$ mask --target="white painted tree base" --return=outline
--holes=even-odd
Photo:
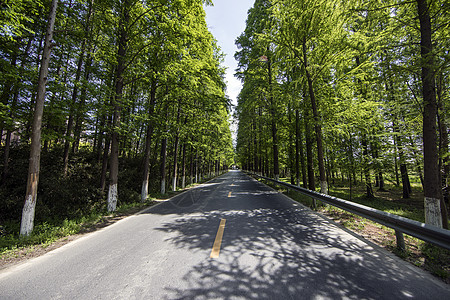
[[[327,181],[322,181],[320,184],[321,189],[320,190],[321,193],[324,194],[328,194],[328,186]]]
[[[440,206],[440,200],[435,198],[424,197],[425,211],[425,223],[428,224],[436,226],[442,228],[442,218]]]
[[[173,178],[172,191],[176,191],[177,187],[177,177],[176,176]]]
[[[182,178],[182,186],[181,186],[183,190],[186,186],[186,178],[184,175]]]
[[[145,202],[148,196],[148,180],[144,180],[142,185],[141,194],[141,202]]]
[[[108,212],[112,212],[116,210],[117,203],[118,197],[118,188],[117,184],[113,184],[109,186],[109,189],[107,203],[107,208]]]
[[[29,236],[33,230],[34,225],[35,209],[36,199],[33,199],[32,195],[28,195],[25,202],[22,213],[21,225],[20,230],[20,235],[25,236]]]
[[[165,185],[165,180],[164,178],[161,182],[161,194],[165,194],[166,190]]]

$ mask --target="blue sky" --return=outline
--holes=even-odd
[[[244,30],[248,10],[253,6],[254,0],[213,0],[215,6],[209,6],[205,8],[206,14],[206,20],[209,29],[217,40],[222,52],[226,54],[224,65],[227,69],[226,77],[227,83],[227,93],[235,106],[237,103],[237,97],[241,88],[241,84],[239,80],[234,77],[234,75],[237,64],[234,58],[234,53],[238,50],[234,43],[236,39]]]

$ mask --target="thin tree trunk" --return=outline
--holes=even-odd
[[[183,190],[186,186],[186,144],[183,144],[182,149],[182,181],[181,186]]]
[[[174,146],[173,161],[173,170],[172,187],[172,191],[176,191],[177,186],[178,164],[178,158],[179,138],[179,129],[177,129]],[[180,104],[179,105],[177,114],[177,118],[176,125],[178,127],[180,116],[181,111]]]
[[[296,132],[295,139],[295,171],[296,185],[300,187],[300,142],[301,144],[300,129],[299,111],[300,110],[296,109],[296,113],[295,128]]]
[[[396,181],[396,185],[399,186],[400,184],[399,178],[400,180],[398,162],[397,138],[394,135],[394,147],[395,151],[394,160],[395,173]]]
[[[34,225],[35,208],[37,197],[37,191],[39,179],[41,143],[41,129],[45,95],[49,64],[52,45],[51,44],[56,16],[56,13],[58,0],[52,0],[48,22],[39,76],[37,95],[33,121],[29,165],[27,185],[27,190],[25,198],[25,202],[22,213],[20,235],[28,235],[32,232]]]
[[[365,135],[363,135],[362,139],[363,153],[363,157],[364,161],[363,165],[363,169],[365,180],[366,190],[366,194],[367,198],[374,198],[374,195],[371,182],[370,175],[370,171],[368,161],[369,157],[368,150],[367,139]]]
[[[190,156],[190,184],[192,185],[194,182],[194,158],[193,149],[191,145],[190,149],[191,147]]]
[[[78,86],[81,76],[82,66],[86,51],[86,46],[88,35],[90,28],[90,23],[92,12],[93,4],[90,0],[84,31],[85,29],[85,36],[82,41],[79,57],[77,64],[77,69],[75,77],[74,86],[72,93],[71,106],[66,132],[65,144],[64,149],[63,159],[64,171],[64,176],[68,175],[67,174],[68,168],[69,152],[70,146],[70,141],[72,137],[72,133],[74,120],[75,108],[78,96]]]
[[[154,113],[154,109],[156,101],[156,90],[157,88],[156,79],[153,79],[151,85],[150,97],[149,114],[149,123],[147,128],[146,137],[145,150],[143,164],[143,180],[141,192],[141,202],[143,202],[147,199],[148,195],[149,173],[150,163],[151,145],[151,141],[153,133],[153,125],[151,121],[151,117],[152,117]]]
[[[161,194],[165,194],[166,190],[166,168],[167,148],[167,139],[165,136],[162,140],[161,151],[161,157],[160,155],[161,160],[160,167],[161,187],[160,192]]]
[[[310,124],[308,119],[308,115],[306,112],[305,114],[304,122],[305,124],[306,147],[307,164],[308,182],[308,189],[314,191],[315,191],[315,178],[313,160],[312,142]],[[305,108],[305,113],[307,109],[308,108]]]
[[[405,160],[402,141],[400,140],[398,136],[394,136],[395,141],[396,140],[395,144],[397,145],[397,152],[399,156],[400,169],[400,173],[402,182],[403,198],[407,200],[410,196],[411,189],[409,181],[409,177],[408,175],[407,168]],[[394,119],[393,123],[394,133],[399,133],[399,129]]]
[[[272,77],[271,60],[268,60],[268,67],[269,87],[270,109],[271,115],[272,121],[271,119],[273,146],[273,152],[274,176],[275,180],[279,180],[279,155],[278,142],[277,123],[276,123],[278,120],[276,116],[276,109],[275,100],[273,96],[272,85]]]
[[[447,181],[450,169],[449,160],[449,154],[448,150],[449,146],[447,127],[444,116],[445,116],[444,106],[442,102],[442,76],[439,75],[437,85],[437,96],[438,114],[437,114],[439,130],[439,148],[440,158],[439,169],[442,170],[441,177],[442,177],[440,181],[443,188],[447,187]],[[443,228],[448,229],[448,213],[446,204],[443,196],[440,202]]]
[[[72,92],[72,96],[71,107],[68,120],[66,132],[64,151],[63,158],[64,172],[64,176],[67,176],[69,156],[70,142],[72,134],[74,116],[75,110],[75,106],[78,94],[78,83],[80,79],[81,75],[83,58],[84,54],[85,41],[83,41],[82,49],[78,61],[74,87]]]
[[[87,86],[83,84],[80,95],[79,107],[77,111],[75,122],[74,131],[74,141],[72,147],[72,152],[77,153],[80,142],[83,124],[85,117],[85,104],[87,96]],[[92,58],[89,53],[86,60],[84,77],[84,81],[88,83],[90,75],[92,60]],[[122,91],[123,89],[123,82],[122,85]],[[119,96],[122,98],[122,95]]]
[[[108,161],[110,146],[111,141],[110,136],[111,135],[108,135],[105,140],[105,144],[103,153],[102,164],[102,168],[100,184],[102,194],[104,193],[106,186],[106,178],[108,166]]]
[[[313,113],[315,131],[316,135],[317,151],[317,155],[319,171],[321,193],[328,194],[328,184],[326,180],[323,145],[322,130],[320,122],[320,118],[317,106],[317,102],[315,96],[312,79],[307,68],[308,64],[307,64],[306,41],[304,38],[303,44],[304,68],[308,83],[309,93],[310,98],[311,102],[311,106]]]
[[[198,154],[198,149],[196,149],[195,164],[195,183],[198,183],[199,177],[198,179],[199,175],[198,177],[199,169],[199,163],[198,159],[199,161]]]

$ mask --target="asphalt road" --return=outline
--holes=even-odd
[[[0,272],[0,299],[256,299],[450,299],[450,288],[419,269],[352,235],[300,205],[238,171],[232,171],[181,195],[101,230],[87,235],[45,255]],[[223,236],[217,258],[210,257],[222,218]]]

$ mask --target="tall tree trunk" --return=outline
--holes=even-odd
[[[272,82],[272,68],[271,61],[269,58],[268,63],[269,90],[270,106],[271,118],[272,138],[273,156],[274,176],[275,180],[279,180],[279,154],[278,143],[277,122],[278,120],[276,114],[276,107],[275,98],[273,97]]]
[[[364,134],[361,141],[363,148],[363,157],[364,161],[363,165],[363,169],[365,180],[366,190],[366,194],[367,198],[374,198],[374,194],[373,192],[372,185],[370,177],[370,172],[368,159],[369,159],[368,149],[367,138]]]
[[[173,157],[173,170],[172,187],[172,191],[176,191],[178,179],[177,177],[178,173],[178,158],[179,140],[179,135],[178,132],[175,138],[174,150]]]
[[[294,155],[295,148],[294,140],[294,136],[293,134],[289,134],[288,140],[289,140],[288,150],[289,156],[289,164],[290,180],[292,185],[296,185],[296,168],[295,166],[296,162],[296,158]],[[292,110],[289,104],[288,111],[288,120],[289,128],[293,128],[292,115]]]
[[[437,88],[437,96],[438,114],[437,114],[439,130],[439,148],[440,158],[439,169],[442,170],[441,177],[441,185],[443,188],[447,187],[447,183],[448,177],[450,171],[449,158],[449,142],[447,129],[447,125],[444,117],[445,115],[444,106],[442,102],[442,85],[443,87],[442,79],[442,75],[438,77]],[[443,223],[443,228],[448,229],[448,215],[447,206],[444,200],[443,196],[440,203],[442,219]]]
[[[66,176],[68,171],[69,152],[70,146],[71,137],[72,133],[74,116],[75,110],[75,106],[78,94],[78,83],[80,79],[81,75],[83,58],[84,54],[84,40],[83,42],[82,49],[78,61],[74,87],[72,93],[71,109],[70,109],[68,121],[67,125],[65,141],[63,158],[64,172],[64,176]]]
[[[299,111],[300,110],[296,109],[295,124],[295,132],[296,130],[295,139],[295,171],[296,185],[300,187],[300,142],[301,144],[300,131]]]
[[[190,178],[190,184],[192,185],[194,182],[194,157],[193,148],[191,145],[190,150],[190,176],[189,174]]]
[[[199,177],[199,161],[198,152],[198,148],[196,149],[195,164],[195,183],[198,183]]]
[[[315,131],[316,136],[317,150],[317,155],[319,171],[321,193],[328,194],[328,184],[326,178],[324,159],[323,141],[321,124],[319,123],[321,122],[317,106],[317,102],[315,96],[312,79],[310,74],[307,68],[308,66],[307,59],[306,42],[306,38],[303,41],[303,57],[304,69],[308,84],[310,100],[311,100],[311,106],[313,114]]]
[[[443,197],[439,177],[438,159],[436,119],[437,111],[437,104],[435,90],[435,79],[434,72],[435,64],[432,49],[432,31],[428,6],[426,0],[417,0],[417,4],[421,36],[421,64],[422,70],[421,74],[422,84],[422,93],[424,105],[423,110],[423,140],[424,162],[424,191],[425,219],[426,223],[440,227],[442,227],[442,219],[440,203]]]
[[[385,191],[385,185],[383,176],[383,172],[379,168],[377,179],[378,177],[378,185],[379,191]],[[376,142],[375,141],[374,146],[373,155],[374,159],[378,159],[379,157],[379,151],[378,153],[379,148],[379,144]]]
[[[299,110],[296,111],[297,140],[299,153],[299,157],[301,166],[302,178],[302,184],[304,188],[307,188],[307,173],[305,159],[302,136],[302,133],[300,129],[300,125]],[[300,184],[298,181],[298,185],[300,186]]]
[[[149,173],[149,169],[151,149],[151,141],[153,133],[153,125],[151,119],[154,113],[154,109],[156,101],[156,95],[157,83],[154,77],[151,84],[149,112],[149,123],[147,128],[145,148],[143,164],[143,180],[141,192],[141,202],[143,202],[147,199],[148,195]]]
[[[39,181],[41,142],[41,129],[45,95],[49,64],[52,45],[51,44],[56,16],[56,13],[58,0],[52,0],[49,16],[40,70],[34,115],[32,126],[32,132],[30,154],[27,187],[21,222],[20,235],[28,235],[32,232],[34,225],[35,208],[36,204],[38,183]]]
[[[314,191],[315,191],[315,180],[314,167],[313,160],[312,139],[311,134],[312,136],[307,110],[307,108],[305,108],[305,116],[304,121],[305,125],[306,147],[307,164],[308,182],[308,189]]]
[[[174,144],[173,163],[173,170],[172,187],[172,191],[176,191],[177,185],[178,165],[178,159],[179,139],[179,131],[178,126],[180,117],[181,109],[181,105],[179,102],[179,106],[178,108],[176,124],[177,130]]]
[[[80,52],[77,64],[77,68],[75,78],[73,91],[72,92],[71,107],[67,125],[65,141],[63,158],[64,170],[64,175],[67,176],[69,155],[70,143],[72,135],[74,116],[75,112],[75,108],[78,96],[78,90],[79,82],[81,77],[83,60],[85,56],[88,33],[90,29],[90,23],[92,12],[93,4],[90,0],[89,4],[84,31],[85,36],[82,41]]]
[[[182,181],[181,186],[183,190],[186,186],[186,144],[183,144],[182,149]]]
[[[105,132],[104,127],[105,129],[106,119],[106,115],[102,112],[101,112],[100,123],[97,129],[98,131],[98,139],[96,151],[97,151],[97,161],[100,162],[101,160],[103,147],[104,147]]]
[[[78,151],[79,143],[80,145],[81,134],[85,117],[85,104],[87,96],[87,86],[82,84],[82,88],[80,93],[80,97],[79,106],[76,115],[74,130],[74,141],[72,147],[72,152],[75,153]],[[84,77],[84,81],[88,83],[89,79],[91,70],[92,58],[89,53],[86,59]],[[123,82],[122,84],[122,91],[123,89]],[[122,98],[122,95],[119,96]]]
[[[399,186],[400,184],[399,178],[400,178],[399,174],[399,170],[398,153],[397,141],[397,137],[394,136],[394,149],[395,153],[394,158],[394,166],[395,170],[396,185]]]
[[[403,144],[398,135],[394,136],[396,148],[396,152],[398,153],[398,161],[400,165],[400,173],[402,182],[403,198],[407,200],[410,196],[411,190],[407,168],[404,155]],[[398,134],[399,132],[398,126],[395,119],[393,121],[393,131]]]
[[[111,140],[110,135],[107,135],[106,139],[105,140],[105,144],[103,152],[102,163],[102,168],[100,184],[102,194],[104,193],[106,186],[106,178],[108,166],[108,160],[110,148]]]
[[[161,158],[160,167],[161,187],[160,192],[161,194],[165,194],[166,192],[166,167],[167,149],[167,137],[162,138],[161,153],[160,160]]]
[[[120,128],[121,122],[120,117],[121,117],[123,88],[124,86],[125,58],[127,51],[127,44],[128,40],[127,33],[127,25],[129,21],[129,5],[128,1],[125,1],[122,7],[121,17],[119,23],[119,38],[118,57],[116,73],[115,93],[114,102],[114,109],[112,125],[113,130],[111,140],[110,169],[110,178],[107,202],[107,207],[110,212],[115,211],[118,199],[118,180],[119,158],[119,135],[118,128]]]

